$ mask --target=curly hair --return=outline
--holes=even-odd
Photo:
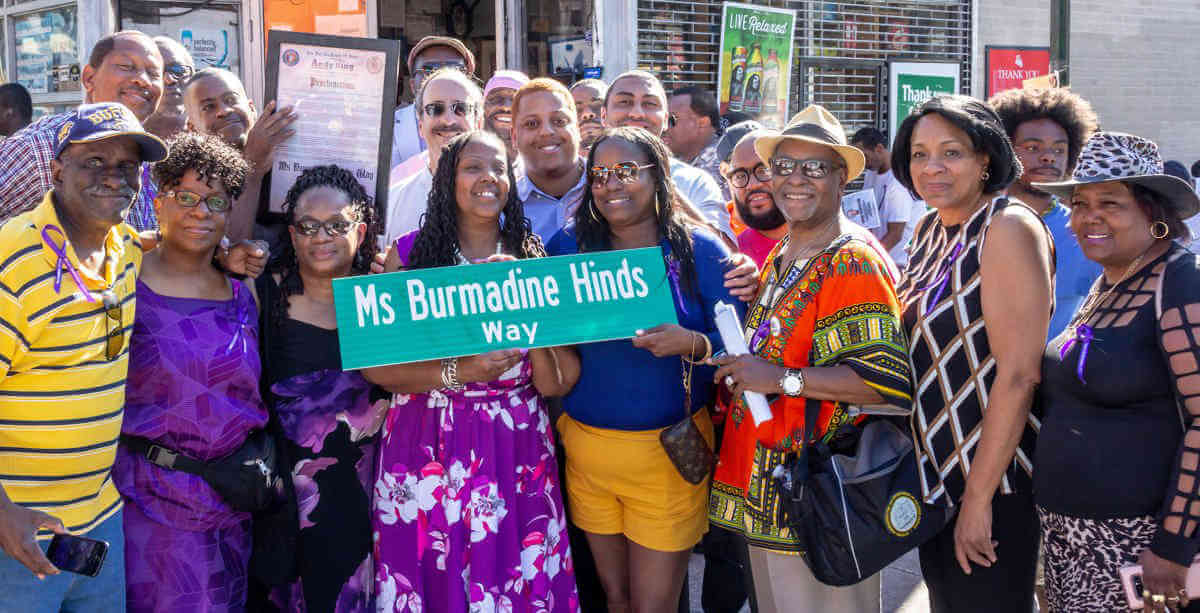
[[[192,132],[182,132],[168,142],[168,157],[152,165],[152,176],[160,190],[166,190],[179,185],[188,170],[194,171],[204,181],[216,179],[231,198],[235,201],[242,193],[250,166],[239,151],[227,144],[217,136]]]
[[[670,164],[671,154],[662,140],[640,127],[619,127],[605,130],[593,146],[588,156],[586,168],[591,169],[595,163],[595,156],[601,144],[609,140],[619,140],[633,145],[643,152],[652,166],[640,172],[649,172],[653,178],[658,231],[669,242],[673,256],[681,266],[681,283],[689,292],[697,288],[693,243],[689,229],[693,224],[681,213],[684,205],[671,177]],[[595,204],[592,188],[593,179],[589,170],[588,184],[574,218],[579,252],[608,250],[612,248],[610,226]]]
[[[1074,169],[1083,145],[1098,128],[1099,122],[1096,112],[1087,100],[1067,89],[1060,88],[1030,90],[1020,89],[1009,90],[996,94],[986,102],[1000,118],[1009,137],[1014,138],[1018,127],[1025,122],[1048,118],[1063,128],[1068,137],[1068,154],[1067,173]]]
[[[450,140],[443,150],[433,180],[426,213],[422,216],[420,229],[414,241],[408,260],[408,268],[427,268],[455,265],[461,248],[458,236],[458,205],[455,194],[455,188],[459,158],[467,145],[477,141],[488,141],[505,153],[505,145],[494,135],[482,129],[458,135]],[[531,224],[524,214],[523,204],[518,197],[511,163],[506,159],[509,185],[508,196],[501,214],[500,238],[504,251],[521,259],[546,256],[540,237],[532,232]]]
[[[351,275],[367,274],[378,250],[375,238],[382,230],[378,215],[369,196],[350,171],[335,165],[323,165],[307,169],[297,179],[287,193],[282,207],[287,227],[293,226],[296,220],[296,209],[302,196],[310,190],[319,187],[328,187],[344,192],[355,211],[356,221],[363,222],[367,227],[366,235],[354,256],[351,266]],[[299,264],[290,233],[284,233],[280,248],[268,267],[268,274],[278,274],[280,278],[280,298],[273,314],[277,327],[287,318],[290,296],[304,292],[303,282],[299,274]]]

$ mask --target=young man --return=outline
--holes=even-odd
[[[32,114],[32,101],[28,90],[19,83],[13,82],[0,85],[0,137],[8,137],[25,127],[31,122]]]
[[[88,63],[83,68],[81,77],[86,103],[117,102],[125,105],[139,121],[147,119],[156,109],[163,90],[163,60],[154,41],[146,34],[136,31],[120,31],[100,39],[92,49]],[[51,166],[59,131],[75,114],[71,112],[45,117],[23,129],[0,143],[0,222],[35,207],[52,187]],[[149,178],[149,166],[144,166],[139,196],[128,212],[127,221],[139,230],[153,230],[158,228],[152,202],[157,192]]]
[[[155,36],[154,41],[164,61],[163,80],[163,94],[157,109],[143,124],[146,130],[164,140],[169,139],[186,128],[187,114],[185,107],[183,91],[186,83],[194,72],[194,61],[188,50],[175,40],[165,36]]]
[[[424,80],[440,68],[453,67],[471,76],[475,74],[476,63],[473,53],[458,39],[440,36],[425,36],[413,47],[407,58],[410,90],[415,99],[420,91]],[[393,168],[426,150],[428,145],[419,129],[420,105],[411,104],[396,109],[394,116],[394,128],[391,162]]]
[[[924,205],[916,201],[911,194],[896,180],[891,168],[891,157],[886,136],[882,131],[869,127],[858,130],[851,139],[851,144],[862,151],[866,159],[866,169],[863,187],[874,191],[882,226],[869,228],[887,250],[898,267],[902,269],[907,265],[907,246],[917,223],[925,209]]]
[[[206,68],[192,75],[185,87],[184,96],[188,127],[193,131],[220,136],[225,142],[238,149],[251,164],[251,172],[242,193],[229,215],[226,233],[233,240],[249,239],[253,234],[255,221],[265,212],[261,191],[265,178],[269,172],[279,145],[295,133],[290,126],[299,118],[292,107],[276,110],[274,101],[267,103],[263,115],[259,116],[240,79],[230,71],[216,68]]]
[[[1101,271],[1101,267],[1085,257],[1073,234],[1068,227],[1069,210],[1057,197],[1033,187],[1034,182],[1058,182],[1071,174],[1083,145],[1097,128],[1098,120],[1095,112],[1087,101],[1066,89],[1057,88],[1040,90],[1009,90],[996,95],[987,102],[1000,117],[1024,169],[1023,174],[1008,188],[1008,195],[1040,212],[1052,235],[1055,246],[1055,306],[1048,333],[1050,339],[1056,337],[1068,323]]]
[[[581,135],[581,155],[586,156],[592,145],[599,137],[604,129],[601,118],[603,111],[604,102],[608,89],[608,84],[598,79],[583,79],[573,84],[569,89],[576,106],[578,123]]]
[[[524,173],[517,178],[516,189],[535,233],[546,243],[569,222],[582,200],[586,186],[584,162],[580,157],[581,138],[574,101],[565,86],[553,79],[538,78],[518,89],[513,102],[513,134],[516,147],[521,157]]]
[[[457,70],[440,70],[425,80],[417,96],[415,105],[420,111],[418,126],[421,136],[428,145],[428,162],[422,166],[416,174],[390,186],[388,207],[386,214],[386,232],[389,242],[420,227],[421,218],[427,209],[427,202],[442,148],[454,137],[471,130],[480,129],[483,124],[483,94],[467,74]]]
[[[487,82],[483,90],[485,128],[497,136],[505,143],[510,160],[516,160],[516,152],[513,140],[513,110],[516,91],[530,81],[529,77],[522,72],[511,70],[498,70]]]
[[[607,127],[640,127],[661,138],[668,124],[667,96],[661,82],[653,75],[645,71],[635,70],[620,74],[612,83],[607,93],[602,115],[603,124]],[[733,239],[729,223],[729,215],[724,206],[725,200],[716,181],[705,172],[678,159],[673,159],[671,163],[671,176],[679,192],[718,229]]]
[[[707,90],[698,86],[690,86],[674,90],[669,101],[670,117],[664,139],[676,157],[706,172],[716,180],[726,200],[730,198],[730,189],[720,171],[720,160],[716,150],[722,133],[718,102],[714,95]]]

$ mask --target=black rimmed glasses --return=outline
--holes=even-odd
[[[589,177],[593,184],[606,184],[611,175],[615,175],[620,182],[628,184],[637,180],[640,170],[654,167],[656,164],[639,164],[635,162],[620,162],[610,167],[599,165],[593,166],[589,171]]]
[[[771,171],[766,165],[759,163],[752,169],[739,168],[732,171],[728,179],[730,184],[739,189],[745,187],[749,184],[751,173],[759,181],[765,183],[770,181],[772,177]]]
[[[190,66],[179,63],[173,63],[165,67],[164,72],[164,77],[170,77],[176,83],[182,82],[191,77],[195,70]]]
[[[124,346],[124,340],[123,311],[121,302],[112,290],[105,290],[101,295],[103,306],[105,310],[106,334],[105,354],[108,361],[116,359],[120,354]]]
[[[433,117],[439,117],[445,113],[448,109],[456,115],[460,117],[464,117],[474,109],[474,105],[465,102],[459,101],[448,104],[440,102],[434,102],[424,105],[423,110],[426,116]]]
[[[821,179],[826,177],[836,168],[841,167],[830,160],[820,159],[807,159],[803,160],[781,156],[771,158],[771,173],[775,176],[785,177],[789,176],[798,169],[806,178]]]
[[[223,213],[229,211],[232,205],[232,201],[227,198],[220,196],[209,196],[206,198],[196,193],[184,190],[172,190],[164,193],[167,197],[172,198],[182,206],[188,208],[193,208],[204,202],[208,210],[212,213]]]
[[[294,226],[299,234],[303,236],[310,237],[314,236],[323,228],[326,234],[331,237],[338,237],[346,235],[348,233],[361,222],[342,219],[335,219],[322,222],[312,219],[302,219],[295,223]]]

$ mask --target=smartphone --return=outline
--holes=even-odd
[[[1144,587],[1142,581],[1142,567],[1138,565],[1122,567],[1119,571],[1127,602],[1131,610],[1142,610],[1145,606],[1142,596]],[[1185,589],[1190,599],[1200,596],[1200,555],[1195,560],[1188,570]]]
[[[66,534],[56,534],[52,539],[47,551],[47,557],[52,564],[60,570],[93,577],[99,574],[108,551],[109,544],[104,541]]]

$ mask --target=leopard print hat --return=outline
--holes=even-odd
[[[1084,144],[1071,179],[1063,182],[1047,183],[1033,183],[1034,187],[1058,196],[1068,205],[1076,185],[1113,181],[1121,181],[1140,184],[1166,197],[1181,219],[1186,219],[1200,212],[1200,199],[1192,185],[1178,178],[1164,173],[1164,164],[1155,142],[1135,135],[1113,132],[1097,132]]]

